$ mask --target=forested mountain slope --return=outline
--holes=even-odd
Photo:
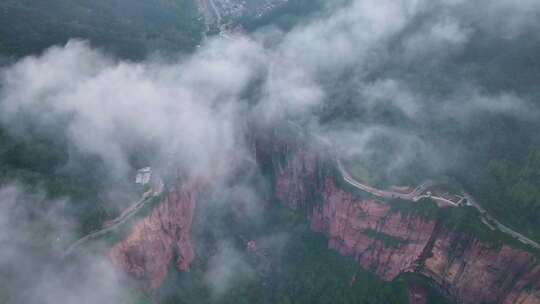
[[[68,39],[76,37],[89,40],[95,45],[102,47],[119,55],[130,58],[139,58],[153,51],[186,51],[193,50],[201,38],[201,24],[198,14],[196,2],[192,0],[154,0],[150,1],[106,0],[89,1],[85,0],[51,0],[47,1],[33,0],[5,0],[0,3],[0,54],[10,56],[20,56],[38,53],[52,45],[65,43]]]

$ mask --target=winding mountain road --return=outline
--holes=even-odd
[[[213,25],[218,26],[222,23],[222,16],[214,0],[198,0],[198,3],[199,9],[204,17],[206,25],[207,25],[207,29],[211,26]]]
[[[216,17],[217,24],[220,24],[222,20],[222,18],[221,14],[214,1],[215,0],[207,0],[210,4],[214,13],[215,19]]]
[[[377,189],[368,185],[363,184],[355,180],[346,170],[339,159],[337,159],[338,168],[340,173],[345,181],[356,188],[369,193],[375,196],[386,199],[401,199],[416,202],[424,198],[429,198],[441,203],[457,207],[459,207],[459,204],[445,198],[434,196],[427,194],[423,194],[431,185],[422,184],[410,193],[402,193]],[[480,205],[477,202],[470,194],[465,193],[464,197],[468,203],[468,205],[477,209],[480,213],[482,222],[491,229],[495,228],[504,233],[507,234],[521,242],[540,250],[540,244],[512,229],[502,224],[491,215]]]
[[[540,244],[536,242],[514,230],[506,226],[500,222],[491,215],[480,205],[477,202],[469,193],[465,193],[465,197],[470,205],[477,209],[480,213],[483,220],[487,222],[486,225],[495,227],[497,229],[509,235],[523,243],[531,246],[535,248],[540,250]]]
[[[72,244],[64,251],[63,258],[67,257],[73,254],[79,248],[86,243],[102,236],[117,229],[121,225],[125,223],[128,220],[140,210],[149,202],[154,198],[162,194],[164,189],[164,185],[161,180],[156,191],[152,189],[147,192],[143,194],[142,198],[130,207],[123,211],[122,214],[113,220],[105,223],[103,227],[99,230],[93,232],[83,237]]]
[[[358,189],[384,199],[401,199],[413,202],[417,202],[424,198],[429,198],[444,205],[456,207],[460,207],[462,201],[466,201],[466,205],[473,207],[479,211],[480,215],[480,221],[491,229],[495,228],[517,240],[540,251],[540,244],[534,241],[520,233],[506,226],[497,220],[474,199],[470,194],[465,192],[462,199],[457,203],[442,197],[434,196],[430,194],[423,194],[426,190],[434,185],[434,182],[428,181],[421,184],[410,193],[403,193],[378,189],[355,180],[344,167],[340,159],[336,156],[335,160],[343,180],[352,186]],[[312,133],[310,135],[325,146],[330,147],[335,151],[335,146],[331,140],[318,134]],[[292,120],[287,122],[298,131],[303,132],[303,128]]]
[[[340,159],[336,159],[339,171],[345,181],[354,187],[369,193],[375,196],[386,199],[400,199],[415,202],[417,202],[424,198],[429,198],[439,202],[444,205],[448,205],[456,207],[460,205],[452,201],[442,197],[435,196],[428,194],[423,194],[428,188],[433,186],[435,182],[427,181],[421,184],[411,192],[407,193],[398,192],[385,190],[381,190],[359,182],[354,179],[348,172],[344,167]]]

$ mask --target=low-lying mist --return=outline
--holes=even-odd
[[[247,215],[255,222],[264,217],[264,182],[229,183],[240,162],[254,162],[248,137],[254,126],[270,130],[281,124],[292,122],[331,141],[343,157],[363,164],[382,183],[416,183],[425,179],[446,176],[464,183],[484,174],[485,165],[491,157],[523,158],[527,148],[537,144],[538,110],[539,48],[540,2],[532,0],[511,1],[409,0],[353,0],[328,6],[317,20],[300,24],[286,33],[271,27],[229,39],[212,37],[192,54],[164,59],[157,55],[138,62],[117,58],[76,38],[61,46],[53,46],[41,54],[26,57],[3,67],[0,73],[0,122],[5,133],[24,142],[43,137],[61,145],[68,158],[50,170],[54,173],[89,167],[87,173],[104,181],[96,187],[103,190],[108,183],[130,184],[134,170],[146,165],[161,169],[179,168],[185,175],[202,177],[220,186],[215,192],[225,194],[215,206],[246,199]],[[5,303],[128,303],[132,291],[110,265],[106,256],[89,253],[67,262],[57,258],[62,246],[79,237],[80,225],[66,210],[77,209],[70,195],[52,199],[38,182],[31,192],[14,177],[0,190],[0,239],[3,245],[0,254],[0,294],[8,294]],[[230,236],[223,235],[216,254],[209,261],[208,284],[216,298],[223,293],[237,274],[248,275],[252,270],[230,242]],[[280,234],[267,236],[281,246],[288,236]],[[114,197],[135,197],[129,189]],[[120,204],[114,208],[118,213],[126,204]],[[109,204],[85,200],[85,204]],[[517,145],[507,148],[514,137]],[[82,159],[96,161],[84,165]],[[462,172],[465,168],[471,172],[470,176]]]

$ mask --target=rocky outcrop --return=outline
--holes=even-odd
[[[373,200],[356,200],[352,194],[338,189],[331,178],[328,178],[325,184],[323,203],[314,206],[311,218],[312,228],[316,231],[325,233],[329,238],[329,247],[336,250],[345,255],[353,256],[364,268],[373,271],[386,280],[392,280],[405,270],[412,269],[420,256],[434,231],[436,225],[435,221],[428,221],[421,218],[408,217],[398,212],[392,211],[389,205]]]
[[[506,245],[496,246],[481,241],[472,235],[451,231],[444,223],[444,219],[405,212],[389,203],[356,194],[340,186],[340,176],[334,172],[320,154],[311,149],[302,149],[291,139],[287,144],[273,145],[277,130],[251,142],[254,155],[261,169],[272,181],[276,198],[292,209],[302,212],[310,219],[312,229],[327,236],[329,248],[354,258],[362,267],[375,273],[383,279],[390,281],[407,272],[417,273],[430,278],[444,291],[459,303],[501,303],[540,304],[540,262],[534,255],[527,251]],[[198,194],[200,190],[196,183],[185,183],[171,191],[162,203],[154,209],[148,217],[138,222],[127,239],[114,247],[110,254],[114,262],[125,272],[148,283],[154,289],[161,286],[173,261],[179,270],[188,271],[195,254],[190,232]]]
[[[283,165],[279,165],[275,190],[277,198],[287,205],[290,209],[297,210],[306,206],[307,206],[309,201],[314,198],[313,195],[317,192],[318,186],[318,169],[316,159],[316,155],[313,153],[302,151],[298,153]],[[304,180],[304,183],[295,183],[299,180]]]
[[[449,290],[458,301],[464,303],[540,303],[540,262],[528,252],[505,245],[498,247],[484,243],[471,236],[457,234],[442,229],[437,235],[432,246],[429,250],[431,255],[422,261],[423,267],[419,271],[437,282]]]
[[[328,236],[329,247],[355,259],[362,267],[375,273],[385,280],[390,281],[405,272],[419,273],[432,279],[459,303],[540,303],[540,263],[534,255],[524,250],[513,248],[507,245],[500,246],[484,243],[471,235],[453,232],[442,223],[443,219],[424,217],[412,214],[406,214],[392,207],[389,203],[359,197],[335,185],[339,178],[327,174],[321,183],[318,165],[319,161],[316,155],[303,151],[299,151],[284,162],[282,158],[274,158],[274,168],[277,173],[275,187],[277,198],[292,209],[307,209],[313,230],[323,233]]]
[[[169,191],[163,201],[152,211],[150,215],[136,223],[127,239],[113,247],[110,253],[111,260],[125,273],[141,281],[153,289],[159,288],[166,278],[169,268],[174,261],[176,267],[182,271],[188,271],[195,256],[194,246],[191,237],[191,228],[200,187],[194,182],[189,182]]]

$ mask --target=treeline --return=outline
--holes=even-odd
[[[79,38],[91,41],[93,45],[100,47],[119,56],[132,59],[139,59],[155,51],[165,52],[170,51],[192,51],[200,41],[202,33],[202,22],[199,18],[196,2],[192,0],[164,0],[150,1],[104,0],[89,1],[81,0],[5,0],[0,3],[0,55],[17,57],[38,53],[52,45],[64,44],[70,38]]]

